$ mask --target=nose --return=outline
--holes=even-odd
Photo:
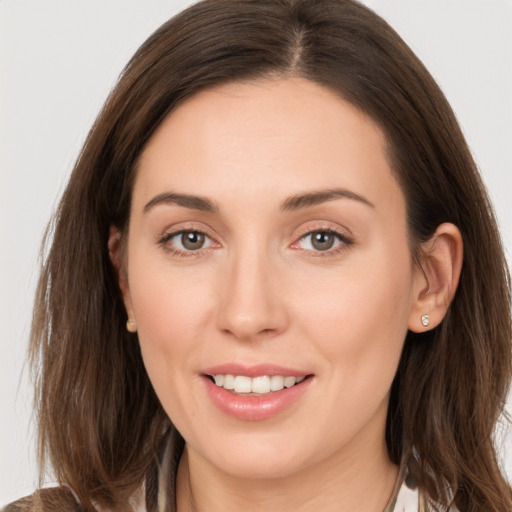
[[[276,336],[286,329],[288,322],[288,316],[285,305],[286,303],[281,284],[279,265],[264,251],[257,252],[248,250],[243,254],[233,255],[226,264],[226,268],[220,277],[221,297],[218,309],[218,326],[222,331],[231,335],[240,340],[253,340],[259,338]]]

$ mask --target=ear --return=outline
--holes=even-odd
[[[463,245],[461,233],[457,227],[449,222],[440,225],[429,241],[422,245],[422,249],[415,272],[413,296],[413,301],[409,318],[409,329],[414,332],[422,332],[432,329],[441,323],[456,292],[462,266],[463,256]]]
[[[126,259],[123,255],[123,248],[121,231],[113,225],[110,228],[108,243],[108,248],[110,260],[116,273],[119,287],[121,291],[128,318],[127,325],[127,329],[131,332],[136,332],[136,327],[135,320],[129,287],[128,278],[126,268]]]

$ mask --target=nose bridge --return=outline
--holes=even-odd
[[[265,244],[257,244],[254,240],[234,248],[228,257],[221,281],[222,293],[218,314],[220,329],[231,334],[240,339],[249,339],[261,334],[279,333],[286,325],[286,313],[278,293],[279,272],[277,259]]]

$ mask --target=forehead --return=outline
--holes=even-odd
[[[146,197],[161,192],[161,187],[205,195],[217,194],[219,184],[237,194],[245,190],[255,194],[259,192],[288,195],[302,192],[304,188],[335,187],[342,186],[375,197],[386,193],[397,194],[397,186],[386,157],[386,141],[382,131],[374,121],[329,89],[304,79],[295,78],[232,83],[206,90],[190,98],[168,115],[148,143],[140,159],[135,194]]]

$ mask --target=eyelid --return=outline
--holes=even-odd
[[[205,247],[201,247],[195,250],[193,250],[177,247],[179,251],[188,252],[197,252],[203,249],[206,249],[212,246],[213,242],[211,237],[205,233],[201,232],[197,230],[181,230],[174,233],[170,233],[163,238],[168,241],[181,237],[185,234],[190,233],[196,233],[202,235],[204,238],[205,242],[210,244]]]
[[[218,236],[213,234],[213,230],[208,226],[201,222],[196,222],[187,221],[183,222],[179,222],[173,225],[169,225],[163,229],[159,230],[159,233],[154,237],[157,242],[164,238],[168,238],[170,236],[174,236],[181,233],[186,232],[197,232],[203,234],[214,241],[220,244]]]
[[[160,246],[167,252],[178,257],[198,257],[213,249],[221,248],[221,245],[216,238],[210,234],[210,230],[206,227],[200,226],[194,223],[183,223],[180,225],[169,227],[156,237],[156,243]],[[202,234],[211,242],[209,246],[195,250],[191,250],[181,249],[169,243],[172,238],[187,232],[194,232]]]
[[[329,221],[316,221],[303,224],[298,230],[294,237],[297,241],[306,235],[307,235],[316,231],[329,231],[340,236],[340,237],[348,239],[353,239],[353,235],[351,231],[347,227],[336,224]]]
[[[319,221],[305,224],[301,226],[294,236],[294,242],[288,246],[295,250],[300,250],[313,256],[326,257],[334,255],[341,251],[345,250],[355,243],[351,231],[346,227],[327,221]],[[199,257],[212,250],[220,248],[223,244],[218,241],[218,237],[211,234],[211,230],[206,226],[186,222],[177,225],[169,227],[156,237],[156,243],[168,252],[179,257]],[[298,246],[306,236],[311,235],[316,232],[327,232],[331,233],[337,237],[340,243],[335,247],[324,251],[318,250],[304,249]],[[170,239],[185,232],[195,232],[200,233],[210,240],[211,244],[207,247],[202,248],[195,250],[185,250],[169,244]]]
[[[347,248],[355,243],[351,231],[347,228],[343,228],[338,225],[334,225],[327,221],[315,223],[309,223],[301,227],[295,236],[294,241],[290,246],[292,249],[301,250],[315,256],[329,256]],[[298,245],[306,236],[311,235],[316,232],[326,232],[331,233],[340,239],[341,244],[331,249],[324,251],[315,251],[307,249],[301,249]]]

